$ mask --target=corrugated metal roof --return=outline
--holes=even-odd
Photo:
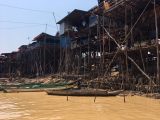
[[[12,53],[3,53],[0,55],[7,55]]]
[[[53,39],[57,40],[55,39],[59,40],[60,38],[57,36],[53,36],[46,33],[43,33],[42,31],[42,33],[35,37],[32,41],[41,40],[43,40],[46,34],[46,39],[50,39],[55,40]]]
[[[76,22],[76,19],[81,18],[82,18],[81,13],[84,17],[84,15],[89,12],[85,11],[76,9],[74,10],[69,14],[58,22],[57,23],[57,24],[61,24],[63,22],[68,20],[70,21],[74,20],[72,21]]]
[[[27,45],[21,45],[18,49],[22,48],[23,47],[27,47]]]

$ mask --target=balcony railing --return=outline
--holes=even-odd
[[[40,45],[49,45],[56,46],[60,46],[60,43],[56,43],[48,42],[40,41],[38,42],[34,45],[33,46],[29,46],[29,48],[24,51],[25,53],[35,48]],[[17,55],[17,59],[19,59],[23,53],[19,53],[21,54]]]

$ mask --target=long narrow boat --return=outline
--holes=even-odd
[[[119,94],[124,91],[122,90],[112,91],[108,92],[105,90],[51,90],[53,91],[49,90],[46,90],[46,93],[49,95],[57,95],[64,96],[68,95],[69,96],[96,96],[94,95],[101,96],[114,96]]]
[[[21,84],[16,85],[16,84],[11,85],[5,84],[3,85],[2,83],[1,87],[5,89],[6,88],[21,88],[19,87],[23,88],[28,87],[32,87],[34,85],[41,85],[41,83],[31,83],[27,84],[25,83],[23,83]]]
[[[67,88],[67,89],[72,88],[75,86],[74,83],[67,83],[67,87],[66,88],[66,83],[62,83],[60,84],[42,84],[36,85],[38,84],[27,85],[29,86],[25,85],[22,85],[18,86],[20,85],[16,86],[16,85],[8,87],[5,87],[3,91],[5,93],[21,92],[42,92],[48,90],[63,90]],[[3,85],[2,86],[3,88]]]
[[[3,88],[0,87],[0,91],[3,91]]]

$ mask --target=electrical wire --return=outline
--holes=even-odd
[[[1,22],[2,22],[14,23],[27,24],[35,24],[44,25],[46,24],[38,23],[31,23],[19,22],[7,21],[0,21]]]
[[[38,23],[31,23],[19,22],[7,21],[0,21],[1,22],[5,22],[14,23],[27,24],[35,24],[42,25],[46,25],[46,24]],[[47,24],[48,25],[48,26],[56,28],[57,27]],[[18,26],[18,28],[19,28],[19,27]],[[0,29],[1,29],[1,28],[0,27]],[[3,29],[3,28],[2,27],[2,29]],[[7,27],[7,29],[8,29],[8,28]]]
[[[41,25],[35,25],[33,26],[28,26],[20,27],[8,28],[0,28],[0,30],[5,29],[14,29],[21,28],[32,27],[39,26],[43,26]]]
[[[53,14],[55,21],[56,27],[57,25],[57,31],[59,31],[58,28],[57,24],[56,23],[57,23],[56,20],[54,13]]]
[[[44,11],[36,10],[25,8],[18,7],[12,6],[1,4],[0,5],[1,6],[9,7],[13,8],[26,10],[30,11],[39,12],[48,13],[52,13],[54,12]],[[55,13],[54,14],[56,15],[61,18],[62,18],[62,17]]]
[[[48,26],[56,28],[57,27],[47,24]]]

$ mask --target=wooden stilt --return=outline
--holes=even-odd
[[[44,42],[45,42],[45,45],[44,45],[44,76],[45,76],[46,68],[45,66],[46,65],[46,55],[45,55],[46,51],[45,51],[45,48],[46,48],[46,34],[45,34]],[[47,30],[47,24],[46,24],[46,30]],[[46,33],[46,32],[45,33]]]
[[[156,1],[154,0],[154,7],[155,16],[155,20],[156,34],[156,40],[157,54],[157,82],[156,80],[157,85],[160,85],[159,76],[159,49],[158,36],[158,29],[157,16],[156,6],[155,5],[156,5]]]
[[[126,56],[126,81],[128,81],[128,57],[127,59],[128,55],[128,51],[127,53],[128,49],[128,40],[127,38],[125,44],[126,48],[126,52],[125,50]],[[127,8],[128,6],[126,2],[125,13],[125,38],[127,35],[128,28],[127,21]],[[125,101],[125,88],[123,88],[124,90],[124,103]],[[125,87],[125,86],[124,85],[124,87]]]
[[[105,67],[104,56],[105,53],[104,48],[104,41],[105,43],[104,36],[104,28],[103,31],[103,58],[102,71],[103,74],[101,75],[104,75],[104,65]],[[103,17],[103,27],[104,25],[104,15]],[[104,82],[104,78],[103,76],[103,80]]]
[[[56,61],[55,54],[55,45],[54,48],[54,74],[56,72],[55,69],[56,69],[55,62]],[[54,46],[55,44],[55,38],[54,40]]]

